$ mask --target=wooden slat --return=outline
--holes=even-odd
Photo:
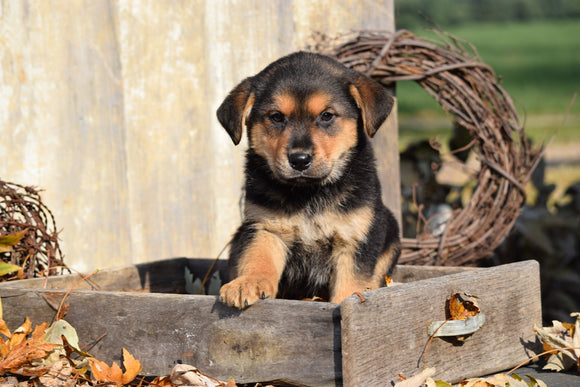
[[[453,292],[466,291],[480,297],[480,306],[487,319],[483,327],[461,346],[439,339],[434,341],[426,357],[428,364],[437,368],[439,378],[453,380],[503,370],[526,358],[528,342],[533,340],[532,325],[541,321],[538,264],[530,261],[488,269],[444,268],[399,266],[394,278],[401,282],[422,278],[431,278],[365,293],[367,301],[361,304],[358,297],[349,297],[341,305],[281,300],[265,300],[242,312],[225,307],[212,296],[136,293],[85,290],[72,292],[67,301],[71,304],[66,318],[78,331],[82,345],[91,345],[98,336],[107,335],[88,351],[106,362],[119,361],[124,346],[143,363],[145,374],[166,375],[177,361],[194,365],[212,376],[247,383],[275,380],[308,385],[340,385],[343,372],[346,386],[369,385],[388,385],[399,373],[409,376],[419,371],[423,364],[418,363],[428,339],[426,331],[430,322],[445,319],[445,301]],[[213,261],[207,260],[175,259],[100,272],[91,278],[99,289],[153,291],[185,290],[186,275],[200,281]],[[53,319],[64,292],[79,280],[77,275],[49,279],[48,287],[61,287],[65,289],[41,289],[44,280],[29,280],[0,284],[5,319],[12,330],[29,316],[35,324]],[[214,268],[224,278],[225,262],[221,261]]]
[[[117,291],[122,292],[185,293],[195,294],[209,270],[209,279],[206,283],[206,288],[211,287],[212,292],[205,290],[203,294],[210,294],[217,295],[217,290],[227,279],[227,264],[225,260],[216,261],[209,259],[176,258],[169,260],[158,261],[99,271],[89,276],[84,280],[82,274],[73,274],[51,277],[47,280],[43,278],[39,278],[0,283],[0,290],[4,287],[14,287],[32,289],[39,288],[67,290],[73,288],[77,289]],[[194,289],[190,289],[193,285],[198,286]]]
[[[367,299],[363,304],[357,296],[347,298],[341,305],[343,373],[345,386],[363,386],[386,385],[398,380],[398,373],[408,377],[418,373],[426,363],[421,363],[421,356],[428,342],[427,327],[431,321],[445,320],[445,301],[455,292],[464,291],[479,297],[480,307],[486,318],[485,325],[462,344],[435,338],[426,356],[427,365],[437,368],[436,377],[448,381],[457,381],[463,378],[497,372],[515,365],[528,358],[529,351],[535,340],[532,328],[534,324],[541,324],[541,312],[539,266],[534,260],[507,265],[439,277],[364,293]]]
[[[397,265],[393,273],[393,281],[403,283],[407,283],[432,278],[440,277],[446,275],[459,273],[472,270],[481,270],[473,267],[460,267],[438,266],[428,266],[406,265]]]
[[[280,300],[265,300],[242,312],[221,304],[212,296],[73,291],[66,300],[70,305],[66,318],[78,331],[81,346],[89,345],[87,351],[99,359],[107,362],[120,361],[123,346],[142,362],[144,375],[167,375],[176,363],[192,364],[211,376],[226,380],[232,376],[239,383],[265,381],[274,379],[300,385],[323,386],[335,385],[341,368],[339,311],[337,304]],[[17,328],[27,315],[35,325],[52,319],[64,291],[44,290],[26,291],[20,288],[1,288],[1,293],[5,320],[11,329]],[[93,341],[105,334],[97,344]]]
[[[227,281],[227,260],[180,258],[173,259],[150,262],[118,268],[102,270],[90,275],[86,281],[81,281],[84,275],[78,274],[73,274],[51,277],[48,281],[44,278],[39,278],[10,282],[0,283],[0,287],[46,288],[51,289],[69,289],[73,287],[80,289],[120,291],[128,292],[133,291],[189,293],[186,282],[200,284],[209,272],[210,283],[205,285],[211,285],[211,291],[206,289],[203,294],[218,295],[217,289]],[[478,269],[477,268],[455,267],[418,266],[410,265],[397,265],[393,274],[393,281],[401,283],[405,283]]]

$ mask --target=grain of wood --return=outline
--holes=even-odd
[[[462,343],[439,339],[433,341],[426,356],[427,365],[437,369],[436,378],[452,382],[458,381],[468,377],[484,375],[504,370],[528,358],[536,342],[532,327],[536,324],[541,324],[541,312],[539,266],[536,261],[527,261],[486,269],[474,270],[363,293],[366,300],[363,304],[358,297],[349,297],[341,304],[343,373],[345,386],[386,385],[398,381],[398,373],[408,377],[420,372],[425,364],[420,361],[428,341],[427,328],[432,321],[446,320],[445,302],[453,293],[461,291],[478,296],[481,312],[485,313],[486,321],[483,327]]]
[[[277,380],[301,385],[324,386],[341,385],[343,372],[346,386],[371,385],[387,385],[400,373],[409,376],[421,370],[416,367],[428,340],[427,329],[430,322],[445,319],[445,301],[453,292],[464,291],[480,297],[480,307],[487,320],[483,327],[460,346],[438,339],[434,341],[426,357],[428,364],[438,369],[437,378],[455,380],[509,368],[527,357],[527,346],[533,339],[532,325],[541,321],[538,263],[530,261],[487,269],[445,268],[399,266],[394,277],[401,282],[419,278],[427,279],[364,293],[365,303],[355,296],[347,298],[340,306],[336,304],[279,300],[264,300],[241,312],[217,302],[215,296],[196,296],[181,294],[149,294],[147,290],[167,291],[185,288],[185,273],[193,272],[193,279],[201,279],[212,262],[189,259],[173,259],[100,272],[91,277],[93,284],[81,284],[88,290],[74,290],[67,300],[70,304],[66,319],[77,329],[82,345],[89,345],[88,352],[109,363],[119,360],[124,346],[142,362],[144,374],[166,375],[177,362],[194,365],[207,374],[224,379],[234,377],[237,382],[249,383]],[[0,284],[0,294],[8,327],[14,330],[28,315],[34,324],[52,320],[64,294],[80,277],[72,275],[64,278],[49,278],[48,289],[42,289],[45,280],[27,280]],[[214,268],[224,276],[226,263],[220,260]],[[115,291],[129,288],[140,293]],[[101,342],[93,342],[105,333]]]
[[[88,345],[87,351],[100,360],[121,362],[121,351],[124,347],[142,363],[144,375],[168,375],[175,364],[181,363],[194,365],[208,375],[224,380],[234,377],[237,383],[277,380],[300,385],[325,386],[334,385],[336,377],[340,377],[340,330],[338,306],[334,304],[280,300],[265,300],[243,312],[223,305],[213,296],[123,293],[119,292],[97,292],[81,290],[72,292],[67,299],[69,311],[65,318],[77,330],[81,346]],[[63,291],[37,289],[32,292],[14,288],[1,289],[6,322],[11,329],[21,324],[27,315],[34,325],[54,319],[55,307],[64,295]],[[94,341],[105,334],[99,342]]]

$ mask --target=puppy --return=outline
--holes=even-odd
[[[249,147],[246,154],[244,220],[231,241],[229,261],[230,282],[221,287],[220,298],[224,303],[243,309],[260,299],[277,297],[297,299],[317,296],[339,304],[345,297],[369,288],[378,288],[399,257],[399,229],[393,214],[382,204],[380,184],[376,172],[374,155],[369,141],[389,114],[393,105],[393,99],[380,84],[328,57],[312,53],[298,52],[275,61],[255,76],[247,78],[232,90],[217,111],[218,119],[236,145],[241,141],[243,129],[247,128]]]

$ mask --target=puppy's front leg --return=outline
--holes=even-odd
[[[287,248],[281,239],[275,234],[265,230],[244,230],[242,226],[232,243],[232,251],[229,264],[233,265],[231,272],[233,280],[223,286],[220,291],[220,297],[223,303],[242,309],[254,303],[259,299],[270,298],[275,298],[278,290],[278,284],[284,268],[287,254]],[[249,235],[243,235],[244,231]]]
[[[346,247],[339,250],[333,255],[334,269],[333,276],[331,280],[330,295],[330,302],[337,303],[341,303],[343,299],[352,295],[357,292],[361,292],[365,290],[370,286],[371,280],[360,273],[357,274],[354,257],[354,249]]]

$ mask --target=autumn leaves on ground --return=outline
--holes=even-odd
[[[64,320],[60,319],[50,325],[46,322],[33,328],[30,320],[26,319],[23,325],[11,332],[0,315],[0,386],[87,386],[106,385],[167,386],[167,387],[184,385],[210,387],[232,387],[236,386],[233,380],[221,382],[203,374],[193,366],[179,365],[175,367],[171,375],[160,377],[148,381],[138,376],[141,371],[141,363],[123,347],[123,368],[115,363],[111,365],[94,358],[79,348],[76,330]]]
[[[2,318],[2,311],[0,302],[0,385],[5,386],[119,386],[131,385],[136,386],[161,386],[236,387],[235,381],[231,379],[227,382],[220,381],[204,374],[193,366],[180,364],[174,367],[171,375],[145,379],[139,376],[141,369],[141,364],[130,352],[123,348],[123,363],[110,365],[93,357],[81,348],[75,328],[63,319],[67,309],[66,303],[59,311],[55,322],[50,325],[45,322],[33,328],[29,319],[12,332]],[[580,313],[575,313],[576,324],[563,324],[555,321],[554,326],[546,328],[534,327],[543,342],[549,358],[546,368],[558,371],[564,371],[568,369],[580,369]],[[525,387],[546,386],[542,381],[531,378],[527,381],[510,371],[506,374],[498,374],[488,378],[475,378],[460,382],[457,386],[468,387],[521,386]],[[476,296],[459,294],[455,294],[450,297],[448,304],[448,321],[474,318],[480,313]],[[395,387],[444,387],[452,385],[443,381],[435,381],[432,377],[436,372],[435,368],[427,367],[419,373],[406,379],[403,375],[398,376],[402,379]]]

